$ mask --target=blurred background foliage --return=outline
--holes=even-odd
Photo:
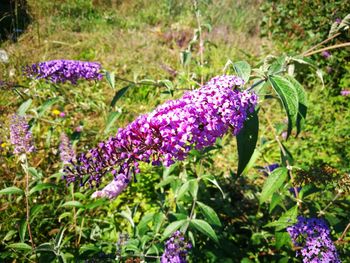
[[[194,178],[198,181],[198,200],[213,208],[222,224],[213,226],[220,242],[215,242],[197,230],[191,231],[195,246],[190,255],[193,262],[296,262],[289,238],[283,233],[264,226],[279,217],[285,210],[284,205],[260,204],[258,198],[267,175],[260,170],[266,165],[282,162],[271,128],[262,119],[257,149],[259,153],[253,168],[246,175],[238,177],[235,173],[237,166],[236,141],[228,134],[206,153],[193,152],[188,160],[169,169],[144,166],[142,172],[126,191],[114,201],[89,199],[93,189],[67,187],[62,179],[58,148],[60,132],[67,132],[77,152],[82,152],[110,136],[141,114],[149,111],[164,101],[182,96],[184,89],[192,89],[213,76],[221,74],[227,60],[237,61],[244,60],[255,66],[261,65],[265,56],[284,54],[296,55],[327,38],[333,22],[346,16],[350,9],[350,4],[345,1],[317,1],[204,0],[194,3],[184,0],[68,0],[30,0],[24,5],[30,22],[26,27],[12,23],[0,46],[9,55],[9,62],[0,62],[0,80],[15,82],[22,86],[18,88],[22,96],[10,89],[1,88],[0,99],[0,189],[13,186],[23,189],[25,178],[11,150],[8,134],[8,116],[31,98],[27,112],[30,116],[37,152],[30,156],[31,196],[31,224],[34,242],[43,249],[42,257],[38,259],[30,253],[30,248],[10,245],[28,243],[23,205],[25,196],[17,194],[0,195],[0,262],[54,262],[114,262],[117,254],[120,262],[140,262],[142,253],[159,254],[163,247],[162,234],[169,224],[181,219],[191,208],[193,197],[191,193],[186,193],[181,200],[174,199],[181,185]],[[312,63],[323,71],[324,85],[309,68],[299,65],[297,78],[308,90],[309,110],[304,130],[299,137],[284,142],[304,178],[311,175],[332,177],[327,185],[317,185],[314,193],[306,201],[310,214],[326,206],[334,196],[337,181],[345,183],[350,170],[350,97],[340,96],[340,90],[350,88],[349,48],[331,50],[329,56],[320,53],[311,56]],[[115,89],[108,86],[106,80],[99,83],[81,83],[77,86],[63,85],[51,85],[45,82],[29,81],[22,76],[22,70],[25,65],[52,59],[69,59],[97,61],[116,75]],[[338,239],[348,223],[350,199],[346,193],[330,207],[325,216],[331,226],[334,239]],[[280,136],[286,129],[283,112],[278,110],[278,100],[265,100],[262,105],[266,110],[263,114],[273,121]],[[344,262],[350,258],[349,238],[336,246]],[[293,202],[286,184],[275,197],[289,196],[285,202],[286,208]],[[326,44],[332,45],[349,40],[349,30]],[[117,91],[128,86],[124,96],[111,105],[112,99]],[[198,170],[204,170],[211,180],[200,179],[197,174]],[[312,172],[323,165],[335,170],[330,175],[322,169]],[[205,219],[205,215],[198,210],[198,219]],[[54,110],[66,113],[64,118],[56,114]],[[24,31],[13,37],[17,27]],[[138,83],[129,87],[130,81]],[[145,262],[154,262],[151,257]],[[200,38],[204,48],[200,49]],[[198,29],[202,32],[199,40]]]

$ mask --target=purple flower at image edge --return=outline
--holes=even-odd
[[[101,80],[103,76],[100,72],[101,70],[101,66],[98,62],[93,62],[70,60],[52,60],[43,62],[42,62],[28,66],[24,69],[24,73],[29,77],[37,79],[45,79],[54,83],[61,83],[70,82],[73,84],[77,84],[78,79],[93,80]]]
[[[350,90],[341,90],[340,94],[343,96],[350,96]]]
[[[341,262],[333,242],[331,239],[329,227],[323,219],[298,217],[298,220],[296,224],[292,226],[287,228],[287,232],[288,232],[292,240],[294,245],[302,248],[296,251],[296,257],[302,257],[304,263],[319,263],[326,262],[339,263]]]
[[[293,194],[294,197],[296,197],[296,196],[295,189],[297,192],[298,193],[301,191],[302,187],[291,187],[288,189],[291,194]]]
[[[257,103],[257,96],[253,93],[232,88],[243,83],[239,77],[225,75],[213,78],[205,85],[198,89],[185,93],[182,98],[169,101],[157,107],[153,112],[140,116],[124,128],[119,129],[115,137],[111,137],[109,140],[99,143],[97,147],[79,155],[76,161],[65,167],[65,178],[68,184],[77,181],[83,186],[86,182],[91,186],[99,186],[102,177],[108,173],[114,175],[114,180],[102,190],[95,193],[93,197],[116,197],[127,185],[135,174],[140,173],[139,162],[150,163],[157,166],[162,164],[168,166],[185,159],[191,149],[200,150],[214,144],[217,138],[221,137],[230,130],[235,136],[242,128],[245,120],[251,112],[253,112]]]
[[[166,242],[164,253],[162,255],[161,259],[161,263],[185,263],[187,262],[186,258],[188,251],[188,250],[192,248],[191,244],[185,241],[185,239],[183,235],[180,231],[175,231],[172,235]]]
[[[34,151],[36,149],[33,145],[32,135],[30,131],[29,130],[29,126],[25,118],[25,117],[17,115],[18,114],[14,114],[10,116],[10,139],[11,143],[14,147],[14,154],[30,153]]]
[[[328,51],[324,51],[321,53],[324,58],[328,59],[331,55],[332,54]]]

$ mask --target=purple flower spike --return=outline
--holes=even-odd
[[[332,263],[341,263],[335,247],[332,241],[330,236],[330,232],[329,228],[326,223],[323,219],[298,217],[298,222],[293,226],[287,228],[287,230],[292,239],[294,245],[302,248],[296,252],[296,257],[302,257],[304,263],[323,263],[327,262]]]
[[[140,173],[139,162],[145,162],[154,165],[162,165],[169,166],[176,161],[184,160],[191,149],[200,150],[214,144],[217,138],[221,137],[230,130],[235,136],[239,133],[247,116],[253,111],[257,102],[257,96],[253,93],[232,88],[243,83],[241,79],[234,76],[220,76],[212,79],[199,89],[185,93],[183,97],[177,100],[171,100],[157,107],[153,112],[141,116],[124,128],[120,129],[115,136],[106,141],[99,143],[97,147],[90,150],[86,154],[82,154],[77,158],[77,162],[73,162],[65,168],[65,178],[68,184],[78,180],[82,186],[87,182],[92,186],[94,184],[98,186],[102,177],[108,173],[113,173],[115,182],[123,178],[123,183],[112,182],[110,186],[118,189],[114,191],[120,193],[119,189],[124,189],[134,174]],[[104,194],[100,192],[95,196],[117,196],[113,194]]]
[[[166,243],[165,250],[161,258],[161,263],[187,263],[186,256],[189,251],[187,250],[192,248],[192,244],[185,242],[183,234],[179,231],[177,231],[173,233],[172,237],[168,239]]]
[[[45,79],[54,83],[64,83],[68,81],[73,84],[77,84],[78,79],[93,80],[102,80],[101,68],[101,64],[94,62],[79,61],[71,60],[51,60],[53,61],[39,62],[41,63],[31,65],[26,67],[24,71],[27,76],[32,78],[41,79]]]
[[[342,96],[350,96],[350,90],[342,90],[341,93]]]
[[[59,148],[61,161],[65,164],[69,164],[72,160],[76,160],[76,157],[75,152],[72,147],[69,140],[68,136],[64,133],[62,133],[60,137],[60,143]]]
[[[29,126],[24,117],[14,114],[10,117],[10,140],[12,145],[14,145],[14,154],[30,153],[34,151],[34,147],[32,141],[32,135],[30,131],[29,130]]]

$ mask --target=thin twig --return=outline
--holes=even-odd
[[[26,210],[26,216],[27,226],[31,244],[33,251],[35,250],[35,246],[32,235],[30,224],[30,216],[29,197],[29,180],[28,163],[26,154],[23,154],[22,164],[25,172],[26,182],[25,194]]]
[[[319,216],[324,215],[326,210],[331,206],[334,202],[342,193],[340,190],[336,195],[324,209],[318,212]]]
[[[305,57],[325,51],[333,49],[335,49],[343,47],[350,46],[350,42],[345,42],[347,43],[343,43],[334,45],[320,49],[319,49],[315,51],[304,54]]]
[[[303,51],[302,56],[306,56],[305,55],[321,45],[326,43],[331,40],[340,35],[342,33],[338,33],[328,38],[321,42],[310,48],[304,52]]]
[[[336,242],[337,243],[341,243],[339,242],[343,241],[344,238],[347,232],[350,228],[350,222],[346,227],[341,235]]]

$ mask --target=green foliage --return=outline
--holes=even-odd
[[[97,262],[157,262],[164,251],[164,244],[173,231],[180,230],[193,245],[189,255],[190,262],[296,262],[293,244],[285,228],[295,223],[298,215],[325,218],[330,226],[333,238],[342,259],[350,258],[349,233],[343,235],[349,220],[350,202],[349,196],[350,138],[350,102],[349,97],[339,96],[339,89],[348,87],[350,81],[346,50],[338,50],[328,59],[335,71],[338,63],[347,71],[340,80],[341,86],[331,91],[329,74],[325,76],[324,89],[319,80],[315,81],[318,69],[327,65],[314,55],[314,61],[298,54],[311,44],[316,44],[328,36],[329,26],[337,16],[343,15],[348,4],[332,1],[316,8],[314,2],[307,6],[287,1],[262,3],[266,21],[273,21],[268,28],[274,38],[274,44],[287,51],[289,55],[273,56],[266,54],[279,52],[266,47],[263,53],[254,53],[263,42],[254,35],[261,14],[258,10],[258,1],[197,1],[194,7],[190,1],[89,1],[76,0],[72,1],[30,1],[33,9],[33,27],[16,46],[3,45],[13,51],[10,63],[0,65],[0,76],[20,83],[16,89],[0,90],[0,128],[8,127],[8,116],[14,112],[28,116],[37,151],[29,156],[27,165],[13,155],[7,129],[0,130],[0,222],[0,261],[37,262],[80,262],[90,260]],[[90,199],[93,189],[66,185],[62,178],[62,164],[59,158],[59,137],[62,132],[67,133],[76,151],[83,152],[109,137],[136,117],[167,100],[179,97],[188,89],[194,89],[214,75],[222,74],[223,67],[225,73],[241,76],[246,82],[241,88],[256,92],[259,96],[259,107],[249,117],[235,142],[231,135],[226,135],[213,146],[202,151],[192,151],[187,159],[168,168],[142,164],[142,172],[116,200]],[[36,80],[30,81],[17,73],[8,74],[34,60],[62,57],[88,60],[99,60],[106,69],[105,79],[100,82],[56,85]],[[280,167],[270,173],[264,166],[279,162]],[[342,32],[337,41],[345,40],[348,32]],[[291,30],[298,25],[305,27],[305,31]],[[113,178],[107,175],[102,185]],[[28,225],[33,235],[33,249]],[[288,22],[289,17],[294,18],[293,24]],[[26,201],[29,207],[27,220]],[[30,45],[33,39],[39,43]],[[30,183],[26,190],[26,178]],[[57,115],[64,112],[64,118]]]

